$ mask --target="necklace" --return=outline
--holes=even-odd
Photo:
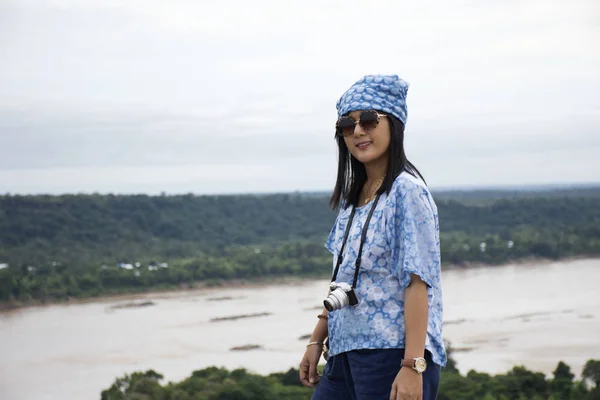
[[[378,180],[376,184],[372,190],[370,194],[365,200],[364,204],[368,204],[373,198],[383,182],[383,181],[385,178],[385,176]]]

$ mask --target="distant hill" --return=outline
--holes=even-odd
[[[524,199],[547,198],[600,198],[600,185],[571,186],[566,185],[558,187],[554,186],[514,187],[479,189],[460,189],[432,190],[432,193],[437,200],[453,200],[470,204],[480,204],[502,199]]]
[[[328,208],[328,194],[310,193],[289,194],[200,196],[191,195],[157,196],[135,195],[94,195],[30,196],[10,195],[0,196],[0,262],[41,264],[56,261],[85,264],[111,263],[135,259],[188,257],[200,254],[224,254],[229,246],[285,242],[296,240],[324,240],[335,218],[335,213]],[[594,221],[600,221],[600,187],[536,191],[445,191],[433,193],[439,208],[442,233],[462,232],[470,236],[505,232],[517,228],[565,230],[587,228]]]
[[[189,194],[170,196],[117,195],[0,196],[0,262],[41,264],[55,261],[90,264],[142,258],[170,258],[194,256],[200,253],[222,254],[227,246],[233,246],[311,238],[321,236],[331,228],[336,215],[328,208],[326,198],[289,194],[263,195],[194,196]]]
[[[331,257],[323,245],[337,214],[328,208],[328,194],[288,194],[212,196],[181,195],[167,196],[125,195],[0,196],[0,301],[20,301],[57,299],[189,285],[199,282],[215,282],[226,279],[252,279],[294,275],[327,275],[331,268]],[[537,191],[465,191],[433,192],[439,209],[443,265],[466,265],[472,263],[497,264],[524,258],[557,258],[600,255],[600,188]]]

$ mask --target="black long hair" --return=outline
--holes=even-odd
[[[357,160],[350,152],[342,136],[336,135],[339,153],[338,158],[338,165],[337,180],[329,204],[333,209],[337,209],[343,200],[346,206],[353,205],[357,207],[361,190],[367,179],[366,170],[364,164]],[[388,162],[386,176],[381,186],[377,192],[378,194],[390,191],[394,181],[398,175],[404,171],[425,181],[423,177],[416,167],[407,159],[404,148],[404,132],[405,126],[399,119],[386,113],[389,122],[390,130],[390,142],[388,156]]]

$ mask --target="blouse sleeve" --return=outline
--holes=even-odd
[[[325,246],[334,256],[337,252],[337,248],[339,240],[339,235],[338,228],[340,217],[343,212],[344,208],[342,204],[337,214],[336,218],[330,231],[327,239],[325,243]]]
[[[393,192],[396,197],[393,202],[394,208],[392,215],[391,231],[389,233],[391,249],[392,273],[399,279],[402,291],[410,284],[411,274],[418,275],[431,288],[439,278],[440,272],[440,251],[438,218],[436,206],[427,188],[411,180],[406,179],[398,182]]]
[[[337,227],[338,219],[337,217],[331,229],[327,239],[325,243],[325,247],[333,254],[336,254],[337,248],[336,250],[337,244]]]

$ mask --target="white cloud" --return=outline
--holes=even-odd
[[[0,190],[21,191],[68,190],[162,190],[167,180],[169,190],[186,191],[191,181],[181,180],[183,166],[220,165],[230,171],[257,169],[275,174],[256,182],[240,176],[238,186],[249,190],[310,189],[324,186],[335,173],[335,150],[332,138],[336,99],[350,84],[367,72],[397,73],[410,82],[407,149],[438,185],[473,183],[485,184],[485,176],[498,176],[500,181],[559,182],[594,178],[600,161],[591,154],[600,147],[596,138],[600,123],[600,54],[595,50],[600,39],[599,8],[593,0],[571,2],[534,0],[493,3],[473,1],[375,2],[339,1],[293,3],[267,0],[253,2],[129,1],[22,0],[0,5],[0,172]],[[531,167],[524,175],[526,153],[540,162],[555,157],[559,148],[578,156],[562,171]],[[208,178],[198,174],[191,185],[201,191],[227,190]],[[285,168],[285,157],[309,164],[318,176],[310,176],[306,168]],[[138,181],[139,171],[149,167],[156,172]],[[53,184],[50,176],[62,176],[60,187]],[[514,160],[500,166],[496,158]],[[107,176],[116,175],[114,186]],[[77,178],[86,170],[86,180]]]

